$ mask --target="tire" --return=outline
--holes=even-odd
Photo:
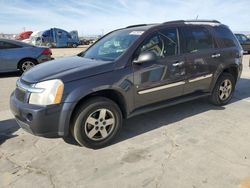
[[[33,67],[37,64],[36,60],[30,59],[25,59],[21,61],[20,62],[18,66],[18,70],[19,69],[21,73],[23,73],[27,71]]]
[[[210,97],[210,99],[211,103],[218,106],[222,106],[228,104],[232,98],[233,97],[233,93],[235,89],[235,79],[232,74],[227,73],[223,73],[218,79],[216,83],[212,93]]]
[[[73,44],[72,46],[73,48],[77,48],[77,44]]]
[[[116,103],[109,99],[102,97],[97,97],[89,100],[80,107],[79,108],[73,119],[73,123],[71,128],[71,132],[76,141],[81,145],[89,148],[96,149],[109,145],[121,129],[122,125],[122,114],[120,109]]]

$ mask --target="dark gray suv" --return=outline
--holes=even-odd
[[[35,135],[47,137],[64,137],[72,135],[80,145],[95,148],[100,148],[110,143],[122,127],[123,119],[146,112],[206,96],[216,105],[226,105],[232,97],[236,82],[241,75],[243,50],[235,37],[228,27],[217,21],[194,20],[196,21],[182,21],[182,20],[148,25],[144,24],[131,26],[111,32],[100,39],[91,47],[77,56],[56,60],[37,66],[26,73],[17,81],[17,86],[10,99],[11,109],[19,125],[27,131]]]

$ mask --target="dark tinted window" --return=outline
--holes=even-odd
[[[164,58],[168,56],[176,55],[177,53],[178,48],[177,41],[177,36],[176,29],[171,29],[169,30],[163,30],[158,33],[153,34],[152,36],[145,40],[139,49],[138,56],[142,53],[147,52],[149,51],[154,53],[158,59]]]
[[[214,28],[217,36],[221,40],[223,47],[233,47],[238,46],[238,44],[237,40],[233,34],[228,28],[220,26],[218,26]]]
[[[18,45],[6,42],[0,41],[0,49],[9,49],[16,48],[20,48],[20,46]]]
[[[210,49],[214,47],[213,37],[207,29],[203,27],[185,27],[187,28],[182,28],[182,40],[181,38],[182,43],[182,47],[183,47],[182,51],[185,53],[190,53],[195,52],[201,50]]]

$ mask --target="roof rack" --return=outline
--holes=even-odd
[[[149,24],[139,24],[135,25],[131,25],[126,27],[126,28],[130,28],[143,26],[147,26]]]
[[[164,24],[170,24],[185,23],[215,23],[220,24],[222,23],[216,20],[201,20],[197,19],[199,20],[182,20],[172,21],[162,23]]]
[[[222,23],[216,20],[201,20],[197,19],[199,20],[185,20],[185,22],[204,22],[213,23],[217,23],[219,24]]]

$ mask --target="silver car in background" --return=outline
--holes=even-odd
[[[6,39],[0,39],[0,73],[7,72],[12,72],[16,71],[25,72],[34,66],[40,63],[47,61],[54,59],[51,57],[52,53],[50,49],[46,47],[39,47],[28,44],[18,41]]]

